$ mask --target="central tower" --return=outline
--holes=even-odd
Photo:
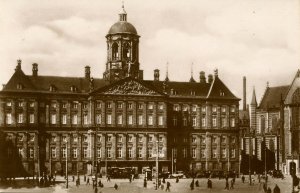
[[[120,13],[119,14],[119,21],[112,25],[106,37],[107,41],[107,58],[106,69],[103,74],[103,78],[108,81],[111,82],[130,76],[134,78],[142,78],[142,70],[140,73],[139,66],[139,36],[135,28],[131,23],[127,22],[127,14],[125,10],[123,5]]]

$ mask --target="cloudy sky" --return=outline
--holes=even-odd
[[[290,84],[300,66],[300,0],[198,0],[153,0],[149,1],[133,0],[125,0],[125,8],[128,14],[128,21],[134,25],[141,36],[140,43],[140,61],[144,74],[145,79],[153,79],[153,70],[158,67],[161,71],[161,80],[165,77],[166,65],[169,61],[169,79],[176,81],[188,81],[191,75],[191,64],[193,63],[194,78],[199,82],[199,72],[203,70],[207,75],[217,68],[221,78],[233,92],[237,96],[242,98],[242,77],[247,76],[248,102],[254,85],[259,101],[268,82],[273,86]],[[39,74],[44,75],[71,76],[84,76],[84,66],[91,65],[93,77],[101,78],[104,71],[106,59],[106,46],[105,37],[111,25],[117,21],[122,4],[122,0],[53,0],[49,1],[33,0],[28,1],[10,0],[1,0],[0,5],[0,83],[5,84],[13,74],[17,59],[22,58],[22,70],[27,74],[31,74],[32,63],[39,63]]]

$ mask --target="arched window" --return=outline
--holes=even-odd
[[[113,43],[112,48],[112,55],[113,59],[118,59],[119,55],[118,50],[118,44],[117,43]]]
[[[126,59],[130,58],[130,47],[128,43],[125,43],[123,46],[123,57]]]
[[[272,119],[272,132],[275,133],[277,132],[278,128],[278,120],[277,116],[273,116]]]

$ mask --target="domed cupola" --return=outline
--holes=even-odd
[[[107,57],[106,70],[103,74],[104,79],[110,82],[124,78],[130,76],[136,78],[142,78],[142,71],[139,70],[139,36],[135,27],[131,23],[127,22],[127,14],[124,8],[124,5],[122,5],[122,9],[119,15],[119,21],[112,25],[108,32],[106,36],[107,42]]]

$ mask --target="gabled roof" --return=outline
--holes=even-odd
[[[94,94],[113,95],[138,95],[142,96],[144,95],[161,96],[165,96],[165,94],[151,85],[152,84],[149,84],[145,81],[137,79],[135,79],[131,77],[127,77],[125,78],[117,81],[93,91],[91,94],[96,95]]]
[[[207,98],[218,99],[234,99],[239,100],[227,87],[219,78],[218,76],[215,76],[211,86],[209,92],[207,96]]]
[[[23,88],[22,90],[26,90],[26,91],[30,90],[34,90],[36,89],[34,84],[32,84],[32,83],[28,77],[24,73],[21,69],[16,69],[14,73],[8,82],[5,86],[3,90],[11,91],[14,90],[19,91],[19,89],[17,89],[18,84],[21,84]]]
[[[284,85],[286,86],[268,87],[267,88],[260,103],[259,108],[262,109],[266,110],[269,108],[280,108],[280,100],[285,98],[286,95],[288,91],[289,87],[289,85]]]

